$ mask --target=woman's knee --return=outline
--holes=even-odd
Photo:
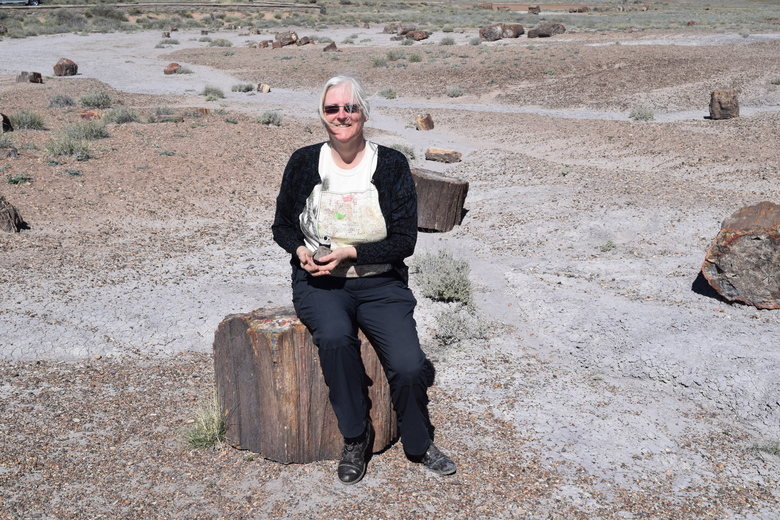
[[[335,326],[331,325],[323,326],[313,332],[313,339],[315,344],[319,350],[333,351],[345,348],[352,349],[359,343],[354,330],[349,327],[340,326]]]

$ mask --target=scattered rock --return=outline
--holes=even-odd
[[[288,31],[275,34],[275,40],[281,44],[281,46],[286,46],[294,44],[298,41],[298,36],[296,32],[292,31]]]
[[[535,5],[537,6],[529,6],[528,9],[528,13],[530,14],[539,15],[541,11],[541,9],[539,5]]]
[[[11,204],[0,194],[0,229],[7,232],[17,232],[28,227],[19,214],[15,207]]]
[[[305,36],[301,38],[296,42],[296,45],[301,46],[306,45],[312,43],[312,41],[309,36]]]
[[[426,150],[425,155],[426,160],[448,163],[460,162],[462,155],[461,153],[454,150],[431,147]]]
[[[169,31],[164,31],[166,32],[162,32],[162,38],[170,38],[171,36]]]
[[[392,41],[400,41],[405,40],[405,37],[403,36],[396,35],[389,38]]]
[[[767,201],[758,204],[741,208],[724,221],[719,232],[708,248],[702,268],[702,273],[709,283],[721,296],[730,301],[736,301],[764,309],[780,309],[780,205]]]
[[[428,38],[432,33],[428,31],[420,30],[415,30],[404,33],[405,38],[416,41],[420,41]]]
[[[179,72],[181,68],[181,65],[177,63],[173,62],[167,65],[164,69],[164,74],[166,75],[170,75],[175,74]]]
[[[570,13],[586,13],[590,12],[590,8],[587,6],[581,6],[577,7],[571,8],[567,11]]]
[[[209,31],[207,30],[203,30],[203,28],[200,32],[201,35],[208,35],[209,33]]]
[[[709,107],[710,113],[710,118],[716,120],[734,118],[739,116],[739,106],[737,97],[737,93],[735,89],[725,89],[721,90],[716,90],[711,93],[711,98]]]
[[[501,24],[494,24],[496,25],[487,26],[480,28],[479,33],[481,39],[487,41],[496,41],[502,38],[503,28]]]
[[[38,83],[42,84],[43,80],[42,75],[38,72],[32,72],[22,71],[16,78],[16,82],[21,82]]]
[[[528,38],[543,37],[549,37],[553,35],[565,33],[566,30],[564,24],[554,23],[545,23],[541,24],[535,28],[528,31]]]
[[[95,109],[93,109],[88,111],[80,113],[79,115],[82,119],[89,120],[96,120],[102,118],[102,111]]]
[[[10,119],[7,115],[0,113],[0,120],[2,124],[0,126],[0,133],[11,132],[13,131],[13,127],[11,123]]]
[[[323,52],[338,52],[337,46],[336,46],[335,42],[332,42],[323,48]]]
[[[434,127],[434,123],[432,118],[430,114],[426,113],[427,114],[418,114],[416,117],[416,130],[432,130]]]
[[[263,93],[268,93],[272,90],[271,89],[270,85],[262,83],[257,85],[257,90],[258,92]]]
[[[693,26],[697,25],[697,22],[695,21],[688,21],[686,25],[689,26]]]

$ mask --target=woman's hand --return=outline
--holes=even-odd
[[[318,276],[329,275],[339,265],[346,260],[357,259],[357,254],[356,249],[350,246],[335,249],[331,253],[320,258],[318,264],[314,262],[312,253],[304,246],[300,246],[296,251],[298,257],[301,263],[301,267],[313,276]]]

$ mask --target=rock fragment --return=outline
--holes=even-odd
[[[170,75],[178,73],[181,69],[181,65],[175,62],[171,62],[165,67],[163,71],[165,75]]]
[[[27,83],[27,82],[32,83],[37,83],[42,84],[43,80],[42,75],[38,72],[34,72],[22,71],[16,78],[16,82]]]
[[[336,46],[335,42],[332,42],[323,48],[323,52],[338,52],[337,46]]]
[[[14,206],[7,201],[1,194],[0,196],[0,229],[7,232],[18,232],[21,230],[26,228],[26,224]]]
[[[434,129],[434,123],[432,117],[428,112],[424,114],[418,114],[416,117],[416,129],[425,131]]]
[[[459,162],[461,160],[462,154],[456,150],[431,147],[429,147],[425,153],[426,160],[447,163]]]
[[[561,34],[565,33],[566,29],[563,24],[555,23],[543,23],[532,29],[528,31],[528,38],[545,37],[550,37],[554,35]]]
[[[78,72],[78,65],[70,59],[62,57],[57,61],[53,67],[53,71],[55,76],[75,76]]]

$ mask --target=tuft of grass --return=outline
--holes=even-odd
[[[221,38],[220,38],[209,41],[209,46],[212,47],[232,47],[233,44],[229,40]]]
[[[89,121],[84,123],[69,125],[62,130],[62,135],[63,135],[72,140],[94,140],[110,137],[104,122],[93,121]]]
[[[460,97],[464,94],[463,90],[459,87],[449,87],[445,92],[446,96],[452,98],[456,97]]]
[[[780,77],[777,77],[773,79],[769,82],[773,85],[780,85]]]
[[[0,149],[11,148],[13,147],[13,141],[9,134],[0,134]]]
[[[410,46],[414,44],[415,43],[414,40],[410,39],[405,39],[400,42],[400,45],[406,46]]]
[[[67,169],[66,172],[68,176],[73,177],[79,177],[83,176],[83,173],[79,170],[71,169]]]
[[[213,39],[207,36],[203,36],[198,39],[199,42],[211,42],[212,40]]]
[[[645,108],[640,107],[632,109],[629,115],[629,118],[634,121],[650,121],[654,120],[654,115],[651,109]]]
[[[105,121],[110,123],[121,124],[139,121],[139,117],[136,112],[129,108],[119,107],[111,110],[106,113],[103,118]]]
[[[212,397],[203,404],[201,408],[197,410],[192,427],[185,434],[185,440],[190,447],[197,449],[217,449],[224,442],[227,426],[226,420],[221,410],[218,393],[214,390]]]
[[[612,240],[609,240],[597,248],[600,250],[598,251],[604,252],[608,252],[613,250],[616,249],[616,246]]]
[[[180,43],[177,39],[167,38],[161,40],[158,44],[158,46],[177,45]]]
[[[47,143],[46,148],[47,154],[52,157],[63,156],[70,156],[74,157],[79,161],[87,161],[91,156],[89,146],[84,141],[73,138],[63,134],[54,138]]]
[[[232,86],[231,89],[232,92],[250,92],[254,90],[254,86],[252,84],[244,83],[242,84],[237,84]]]
[[[23,129],[30,130],[44,130],[44,122],[42,116],[28,109],[26,109],[8,116],[14,129],[19,130]]]
[[[193,71],[190,69],[184,66],[180,66],[176,71],[175,74],[193,74]]]
[[[409,56],[408,61],[414,63],[420,62],[423,60],[422,59],[421,55],[415,53]]]
[[[386,57],[388,61],[396,61],[400,59],[404,59],[405,58],[405,54],[403,51],[399,50],[391,50],[386,53]]]
[[[469,40],[469,44],[473,46],[477,46],[481,44],[482,40],[480,37],[473,37]]]
[[[752,446],[754,450],[772,455],[780,458],[780,441],[768,441],[761,443],[757,443]]]
[[[109,95],[103,91],[94,91],[80,97],[79,102],[82,106],[87,108],[104,109],[110,108],[112,104],[112,101]]]
[[[447,36],[449,37],[445,37],[440,40],[439,45],[448,46],[455,45],[455,41],[454,38]]]
[[[56,108],[71,107],[75,105],[75,102],[70,96],[58,94],[50,97],[48,106],[51,108]]]
[[[278,112],[272,111],[266,111],[258,118],[258,122],[265,125],[274,126],[281,126],[281,117]]]
[[[435,253],[424,254],[414,260],[414,274],[419,285],[423,296],[436,301],[449,302],[458,302],[468,306],[473,306],[472,287],[469,277],[470,266],[466,260],[455,259],[447,250],[441,250]]]
[[[397,96],[396,92],[392,89],[391,88],[387,88],[378,92],[378,96],[379,95],[387,99],[395,99]]]
[[[200,95],[206,96],[208,101],[209,100],[221,99],[225,97],[224,92],[219,88],[214,86],[206,85]]]
[[[545,75],[554,75],[556,74],[556,70],[552,68],[547,68],[543,71]]]
[[[436,328],[434,336],[438,343],[443,346],[454,344],[469,340],[487,339],[489,332],[489,323],[483,316],[474,309],[464,305],[457,305],[456,309],[450,309],[440,312],[435,316]]]
[[[153,109],[153,115],[155,116],[170,115],[174,114],[174,110],[172,108],[164,106],[158,106]]]
[[[409,146],[401,144],[394,144],[390,146],[404,154],[409,161],[413,161],[416,156],[413,148]]]
[[[33,179],[29,174],[25,173],[21,173],[16,175],[6,175],[6,183],[14,185],[25,184],[32,183]]]

